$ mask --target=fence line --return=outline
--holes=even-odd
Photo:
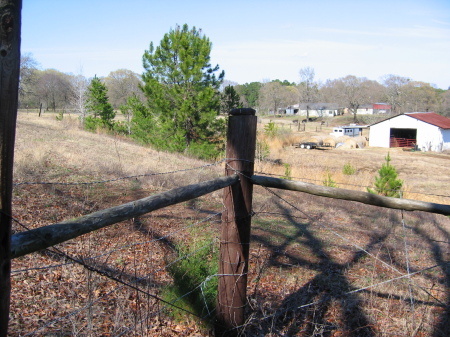
[[[39,331],[64,319],[77,314],[83,310],[85,310],[113,292],[123,287],[128,287],[137,291],[141,292],[146,295],[152,297],[166,305],[166,306],[160,309],[159,312],[163,311],[167,305],[169,306],[185,312],[194,316],[197,316],[197,314],[176,305],[177,301],[190,294],[188,293],[184,294],[170,303],[160,297],[143,290],[134,285],[164,269],[166,269],[172,265],[195,254],[199,251],[215,243],[211,243],[207,244],[188,254],[182,256],[167,264],[162,268],[154,270],[153,272],[135,280],[132,283],[126,282],[116,277],[107,271],[99,269],[85,262],[88,260],[94,259],[110,253],[105,253],[100,255],[81,260],[73,257],[59,249],[60,248],[53,247],[54,250],[49,250],[49,252],[59,255],[71,261],[70,264],[77,264],[88,270],[110,279],[120,284],[116,289],[89,303],[84,307],[75,310],[63,317],[50,321],[37,329],[25,335],[26,336],[33,335]],[[179,232],[193,227],[199,224],[207,221],[220,214],[219,212],[195,223],[183,227],[161,237],[147,242],[154,242],[163,240]],[[202,287],[206,280],[190,291],[190,293],[194,292],[197,288]],[[16,219],[12,219],[26,229],[28,228]],[[127,246],[132,246],[144,243],[135,243]],[[209,276],[210,277],[216,277],[218,274]],[[24,271],[35,269],[31,268]],[[199,318],[204,319],[204,317],[200,317]]]
[[[11,257],[15,258],[51,246],[104,227],[148,213],[154,210],[185,201],[198,197],[237,183],[239,178],[236,175],[219,178],[201,183],[178,188],[152,196],[89,214],[73,220],[68,220],[56,224],[38,228],[25,232],[14,234],[11,238]]]
[[[387,280],[349,291],[341,295],[348,295],[357,293],[381,285],[404,279],[408,279],[409,294],[413,314],[414,312],[414,298],[412,294],[411,287],[413,285],[427,294],[431,298],[438,302],[436,305],[446,308],[448,306],[437,298],[422,286],[415,283],[411,277],[418,274],[440,267],[445,268],[450,265],[450,262],[444,262],[429,266],[413,272],[410,271],[407,243],[406,240],[406,233],[403,234],[406,259],[406,274],[401,272],[399,269],[384,261],[371,253],[362,247],[356,244],[327,226],[321,223],[317,224],[351,245],[389,268],[399,274],[399,276],[391,278]],[[312,223],[318,223],[313,218],[287,200],[276,193],[263,184],[259,184],[262,186],[268,191],[291,207],[305,215]],[[319,304],[323,301],[322,299],[298,306],[295,309],[300,309]],[[273,314],[261,319],[266,319],[273,318],[282,314],[277,311]],[[251,321],[250,317],[244,324],[235,329],[244,329]],[[403,210],[401,210],[402,217],[401,221],[404,230],[405,226],[403,214]],[[293,309],[288,307],[284,313],[290,312]],[[255,180],[254,175],[251,179]],[[418,325],[417,329],[421,327]]]
[[[139,178],[155,176],[171,174],[185,172],[216,166],[230,159],[222,159],[222,160],[196,167],[184,169],[163,172],[142,174],[138,175],[134,175],[109,179],[95,181],[81,182],[21,182],[12,184],[14,187],[26,185],[61,185],[65,186],[88,185],[101,184],[106,183]]]
[[[133,179],[178,173],[184,172],[216,166],[225,162],[232,160],[243,160],[241,159],[224,158],[222,160],[196,167],[185,169],[161,172],[127,176],[110,179],[92,181],[80,182],[22,182],[14,183],[13,186],[16,187],[28,185],[57,185],[68,186],[87,185],[91,185],[107,183],[120,181],[124,180]],[[406,192],[413,194],[419,194],[428,196],[432,196],[450,198],[450,195],[428,193],[424,192],[417,192],[409,190]],[[306,177],[291,177],[291,180],[304,181],[317,182],[321,183],[324,181],[317,179],[313,179]],[[356,184],[336,182],[336,185],[359,187],[365,189],[373,187],[374,186],[368,186]],[[265,172],[255,171],[255,174],[265,175],[266,176],[279,177],[281,174],[274,174]],[[400,191],[405,192],[404,189]]]
[[[418,209],[441,214],[450,214],[450,206],[445,205],[417,202],[412,206],[404,200],[382,197],[363,192],[324,187],[310,184],[252,175],[251,170],[232,165],[236,163],[253,165],[253,160],[236,155],[236,159],[231,155],[227,155],[226,170],[231,175],[206,182],[176,189],[106,210],[93,213],[81,218],[31,230],[13,235],[13,257],[17,257],[42,248],[67,240],[66,233],[62,234],[70,226],[78,227],[81,220],[86,217],[96,217],[101,214],[108,214],[113,209],[115,219],[113,223],[150,212],[157,209],[179,202],[189,200],[216,190],[231,186],[225,194],[226,197],[233,195],[234,203],[242,201],[237,186],[245,181],[263,186],[271,193],[294,209],[300,212],[308,219],[311,224],[315,224],[387,267],[399,275],[378,283],[356,289],[352,289],[339,295],[350,295],[378,285],[406,278],[414,285],[445,306],[445,304],[441,302],[426,289],[414,283],[410,276],[438,267],[446,266],[449,262],[443,262],[411,273],[407,256],[407,273],[405,274],[392,263],[388,263],[372,253],[361,245],[354,242],[331,227],[318,221],[301,209],[268,188],[273,187],[304,192],[316,195],[360,202],[383,207],[412,210]],[[168,302],[153,294],[139,287],[138,281],[149,278],[154,272],[127,282],[107,269],[100,269],[89,263],[87,259],[74,258],[55,248],[54,254],[59,254],[91,272],[96,273],[120,284],[113,291],[126,287],[153,298],[167,305],[173,305],[180,299],[199,289],[201,293],[201,299],[205,302],[204,285],[216,276],[220,281],[229,278],[234,280],[231,290],[235,293],[237,282],[247,278],[248,272],[248,259],[238,253],[238,260],[226,260],[221,257],[221,263],[234,268],[229,272],[223,272],[224,268],[217,273],[209,275],[195,287],[172,302]],[[238,219],[243,218],[248,219],[256,214],[251,207],[235,214],[235,205],[224,203],[225,209],[222,213],[224,227]],[[238,328],[249,322],[233,318],[230,322],[226,322],[218,329],[225,335],[232,335],[236,333]],[[221,252],[225,244],[232,244],[249,250],[249,242],[243,242],[238,238],[221,238]],[[85,232],[74,229],[70,237],[74,237],[102,227],[106,220],[102,219],[94,220],[100,222]],[[163,267],[165,269],[211,245],[206,245],[186,255],[182,256]],[[242,312],[245,306],[245,302],[240,306],[232,299],[227,308]],[[74,315],[82,310],[92,307],[97,300],[88,303],[85,307],[73,311],[60,320]],[[38,241],[37,246],[20,251],[21,247],[33,240]],[[319,303],[315,301],[296,307],[301,308]],[[53,320],[30,334],[32,334],[52,324]],[[404,233],[405,254],[407,255],[408,244]],[[124,334],[132,328],[128,327],[124,330],[118,331],[119,335]],[[114,249],[100,256],[111,254],[118,250]],[[410,290],[410,299],[413,303],[413,295]],[[332,262],[336,267],[341,265],[337,262]],[[155,314],[153,311],[144,320]],[[52,229],[60,225],[55,233]],[[156,207],[152,202],[159,199],[163,199],[155,203]],[[229,254],[233,259],[237,254]],[[127,214],[124,219],[124,206]],[[51,244],[47,234],[51,236]],[[230,214],[229,218],[223,214]],[[207,308],[208,313],[212,312]],[[331,257],[327,258],[332,261]]]
[[[432,196],[450,198],[450,195],[437,194],[422,192],[417,192],[409,190],[407,191],[403,190],[399,190],[403,193],[405,192],[415,194],[420,194],[428,196]],[[291,177],[291,180],[302,181],[307,181],[314,182],[323,183],[323,180],[307,178],[308,177]],[[348,186],[359,187],[364,189],[367,190],[367,188],[373,188],[373,186],[357,185],[359,184],[342,183],[336,182],[336,185]],[[279,177],[282,175],[278,174],[273,174],[265,172],[255,171],[255,175],[256,174],[275,177]],[[386,190],[389,191],[395,191],[393,190]]]
[[[406,275],[401,274],[401,276],[394,278],[390,280],[384,281],[384,283],[395,281],[395,280],[404,278],[409,277],[416,274],[429,269],[437,267],[438,265],[435,266],[426,268],[421,271],[417,271],[412,273],[409,273]],[[354,246],[359,249],[361,249],[367,253],[368,255],[372,255],[372,257],[374,257],[373,255],[366,251],[361,247],[358,246],[354,244],[350,241],[350,243]],[[347,293],[352,293],[364,290],[370,288],[368,287],[367,287],[359,289],[353,290]],[[311,220],[313,220],[313,219],[302,211],[300,209],[296,208],[298,210],[302,212],[305,216]],[[312,305],[313,305],[317,302],[312,302],[314,303],[305,304],[299,307],[304,307]],[[397,272],[402,273],[393,267],[388,264],[390,268],[394,268]],[[383,263],[385,263],[385,262],[375,257],[378,260]],[[372,287],[378,285],[376,284],[369,286]],[[282,179],[281,179],[280,180],[284,182],[286,181]],[[339,233],[338,236],[342,238],[342,237]],[[127,284],[123,284],[123,286],[127,286]],[[236,171],[235,171],[235,173],[241,173]],[[285,199],[279,198],[283,201]],[[279,197],[276,193],[275,195]],[[147,294],[145,294],[149,296],[151,295]],[[49,323],[49,325],[51,324],[53,323]],[[96,272],[98,271],[93,270]],[[108,278],[108,275],[104,275],[107,276]],[[34,333],[38,331],[33,332]]]
[[[351,241],[349,241],[343,237],[339,234],[335,232],[331,230],[331,232],[334,232],[334,234],[336,234],[341,238],[352,244],[354,246],[359,249],[361,249],[369,255],[371,255],[373,258],[374,256],[365,250],[363,248],[353,244]],[[375,257],[377,260],[384,264],[386,264],[386,262]],[[305,216],[311,220],[314,220],[311,218],[306,214],[302,211],[301,211]],[[400,273],[402,273],[396,269],[388,264],[387,264],[392,270],[392,268],[395,270]],[[279,179],[279,181],[284,183],[287,182],[283,179]],[[408,277],[404,275],[397,278],[392,279],[394,280],[399,278]],[[243,174],[239,172],[235,170],[234,169],[234,173],[237,173],[242,175]],[[98,270],[94,270],[92,271],[99,272]],[[109,275],[103,275],[108,277],[109,277]],[[254,179],[255,177],[256,176],[251,177]],[[412,273],[411,275],[415,274],[416,273]],[[278,195],[272,192],[274,194],[278,196]],[[110,277],[110,278],[114,280],[114,278],[112,278]],[[258,180],[258,177],[255,179]],[[273,179],[275,178],[271,178],[269,179]],[[73,261],[74,263],[77,261]],[[126,284],[123,285],[126,286]],[[313,304],[312,302],[311,306]],[[266,177],[261,177],[264,178]]]
[[[413,211],[417,210],[422,211],[446,215],[450,215],[450,205],[446,205],[412,200],[387,197],[377,195],[366,192],[314,185],[309,183],[298,182],[282,179],[253,175],[251,178],[254,183],[267,187],[274,187],[276,188],[302,192],[330,198],[361,202],[361,203],[383,207]]]
[[[294,191],[298,191],[310,194],[337,199],[356,201],[375,206],[400,209],[402,213],[402,225],[404,230],[403,210],[407,210],[412,211],[417,210],[446,215],[450,215],[450,205],[435,204],[395,198],[379,196],[369,193],[318,186],[307,183],[297,182],[281,179],[253,175],[250,179],[255,183],[262,186],[272,194],[306,216],[311,222],[315,222],[313,218],[308,215],[297,207],[280,196],[268,188],[271,187]],[[349,240],[340,234],[323,224],[318,224],[322,227],[341,239],[370,256],[384,265],[401,275],[404,274],[396,268],[372,254],[365,249]],[[409,290],[412,280],[410,277],[408,254],[406,241],[404,241],[407,267],[407,274],[405,275],[409,280]],[[419,285],[415,285],[420,289],[436,300],[440,302],[435,296]],[[242,175],[242,173],[236,172]],[[443,264],[436,266],[442,266]]]
[[[166,240],[168,238],[180,232],[197,226],[202,223],[209,221],[215,217],[219,216],[223,213],[219,212],[209,216],[204,219],[188,225],[169,233],[158,238],[146,241],[129,244],[120,247],[101,254],[84,259],[85,260],[90,260],[97,259],[104,256],[109,255],[115,252],[133,247],[140,245],[144,245],[150,243]],[[40,270],[61,267],[61,266],[73,264],[75,262],[67,262],[67,263],[42,267],[36,267],[18,270],[11,270],[11,273],[17,273],[35,270]],[[12,218],[13,221],[17,223],[28,231],[31,230],[25,226],[15,218]],[[44,248],[47,250],[49,248]]]

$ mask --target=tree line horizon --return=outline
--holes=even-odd
[[[339,80],[354,78],[367,82],[366,84],[374,83],[378,90],[382,87],[388,90],[390,86],[394,92],[402,87],[413,94],[414,90],[421,95],[424,101],[428,100],[428,106],[439,106],[435,109],[418,109],[423,112],[432,111],[443,115],[450,116],[450,87],[446,89],[437,88],[431,83],[413,80],[410,78],[392,74],[387,74],[379,81],[353,75],[316,82],[318,89],[327,90]],[[137,85],[142,75],[126,68],[120,68],[111,72],[106,76],[98,76],[100,80],[105,81],[111,101],[115,109],[119,109],[120,101],[124,99],[123,91],[116,87],[120,81],[131,83],[120,83],[129,86],[129,90],[135,93],[140,93]],[[253,81],[242,84],[225,78],[220,88],[221,92],[228,86],[233,86],[247,107],[258,108],[259,89],[269,83],[277,83],[285,87],[298,87],[306,82],[293,82],[277,79],[266,79],[259,81]],[[62,72],[53,68],[39,69],[39,62],[33,57],[32,53],[24,53],[21,57],[21,74],[34,72],[33,76],[41,83],[52,81],[51,77],[62,77],[56,80],[62,82],[69,80],[76,82],[76,78],[83,77],[87,82],[96,77],[85,77],[82,73],[76,74],[69,72]],[[23,92],[23,83],[26,76],[21,76],[22,83],[19,104],[20,109],[33,108],[39,108],[39,103],[27,96],[28,93]],[[65,109],[64,102],[55,95],[47,95],[42,89],[41,94],[44,98],[51,96],[55,97],[55,101],[46,102],[45,111]],[[387,96],[375,92],[375,97],[379,97],[379,100],[369,99],[373,96],[368,96],[369,101],[363,104],[380,103],[391,103]],[[324,92],[316,102],[334,103]],[[418,97],[412,102],[404,106],[427,106],[427,104],[417,104]],[[413,112],[403,108],[400,112]],[[295,105],[300,102],[296,102],[285,106]],[[40,92],[36,90],[34,94]]]
[[[67,110],[79,113],[82,126],[91,130],[102,127],[122,133],[159,149],[181,152],[188,152],[197,156],[214,157],[223,150],[224,120],[216,117],[226,114],[230,109],[242,107],[254,108],[260,115],[277,112],[281,109],[298,104],[335,103],[351,112],[356,120],[356,110],[363,105],[382,102],[389,104],[393,113],[432,111],[450,117],[450,90],[438,89],[427,83],[392,74],[385,75],[381,82],[351,75],[323,82],[315,80],[315,70],[308,66],[300,69],[298,83],[278,79],[240,84],[225,79],[225,72],[210,64],[211,42],[200,29],[186,25],[171,28],[156,47],[151,41],[149,49],[142,54],[144,72],[140,75],[128,69],[119,69],[102,78],[95,76],[89,80],[81,74],[75,75],[52,69],[40,70],[37,62],[31,53],[24,53],[21,57],[19,93],[19,109],[35,108],[61,112],[60,119]],[[125,122],[114,121],[117,112],[121,112],[126,118]]]

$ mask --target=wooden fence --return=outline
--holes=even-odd
[[[254,109],[238,109],[231,111],[228,123],[226,175],[217,179],[176,189],[70,220],[32,230],[11,235],[11,209],[13,157],[17,103],[20,52],[20,20],[21,0],[0,0],[0,16],[2,20],[0,39],[0,144],[1,151],[0,164],[0,201],[1,205],[0,220],[0,299],[0,337],[7,337],[10,296],[10,279],[11,259],[26,255],[110,225],[174,204],[193,199],[219,189],[224,189],[224,203],[226,209],[222,216],[221,242],[219,262],[216,336],[233,336],[238,334],[237,328],[245,322],[246,293],[252,207],[252,192],[253,184],[270,187],[299,191],[331,198],[350,200],[368,204],[411,211],[416,210],[450,215],[450,206],[416,201],[383,197],[363,192],[353,191],[254,175],[253,169],[256,141],[256,128],[257,122]]]
[[[10,257],[11,217],[13,166],[13,161],[16,121],[18,102],[18,95],[20,60],[21,9],[22,0],[0,0],[0,115],[0,228],[0,336],[6,336],[8,327],[11,282],[10,277],[11,266]]]
[[[224,189],[224,200],[225,210],[222,215],[221,242],[219,262],[216,335],[221,336],[232,336],[238,333],[236,327],[242,326],[245,321],[246,294],[252,207],[252,190],[253,184],[269,187],[303,192],[324,197],[354,201],[377,206],[413,211],[415,210],[450,215],[450,206],[411,200],[384,197],[364,192],[322,186],[306,183],[255,175],[252,173],[256,142],[256,118],[252,109],[237,109],[230,112],[227,140],[227,157],[224,177],[175,189],[83,216],[78,218],[11,235],[11,246],[8,256],[8,260],[35,252],[101,228],[175,204],[193,199],[220,189]],[[7,316],[9,312],[5,311],[0,314]]]

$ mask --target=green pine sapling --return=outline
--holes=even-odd
[[[375,178],[374,188],[369,188],[366,190],[370,193],[377,194],[384,196],[400,198],[402,197],[402,193],[401,189],[403,185],[403,180],[397,179],[398,175],[395,168],[390,164],[391,158],[389,152],[385,159],[386,161],[378,171],[379,176]]]

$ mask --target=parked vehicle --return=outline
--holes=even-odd
[[[333,148],[333,146],[331,144],[327,143],[325,143],[321,145],[317,143],[313,142],[301,142],[303,143],[294,144],[295,147],[304,149],[308,149],[325,148]]]

